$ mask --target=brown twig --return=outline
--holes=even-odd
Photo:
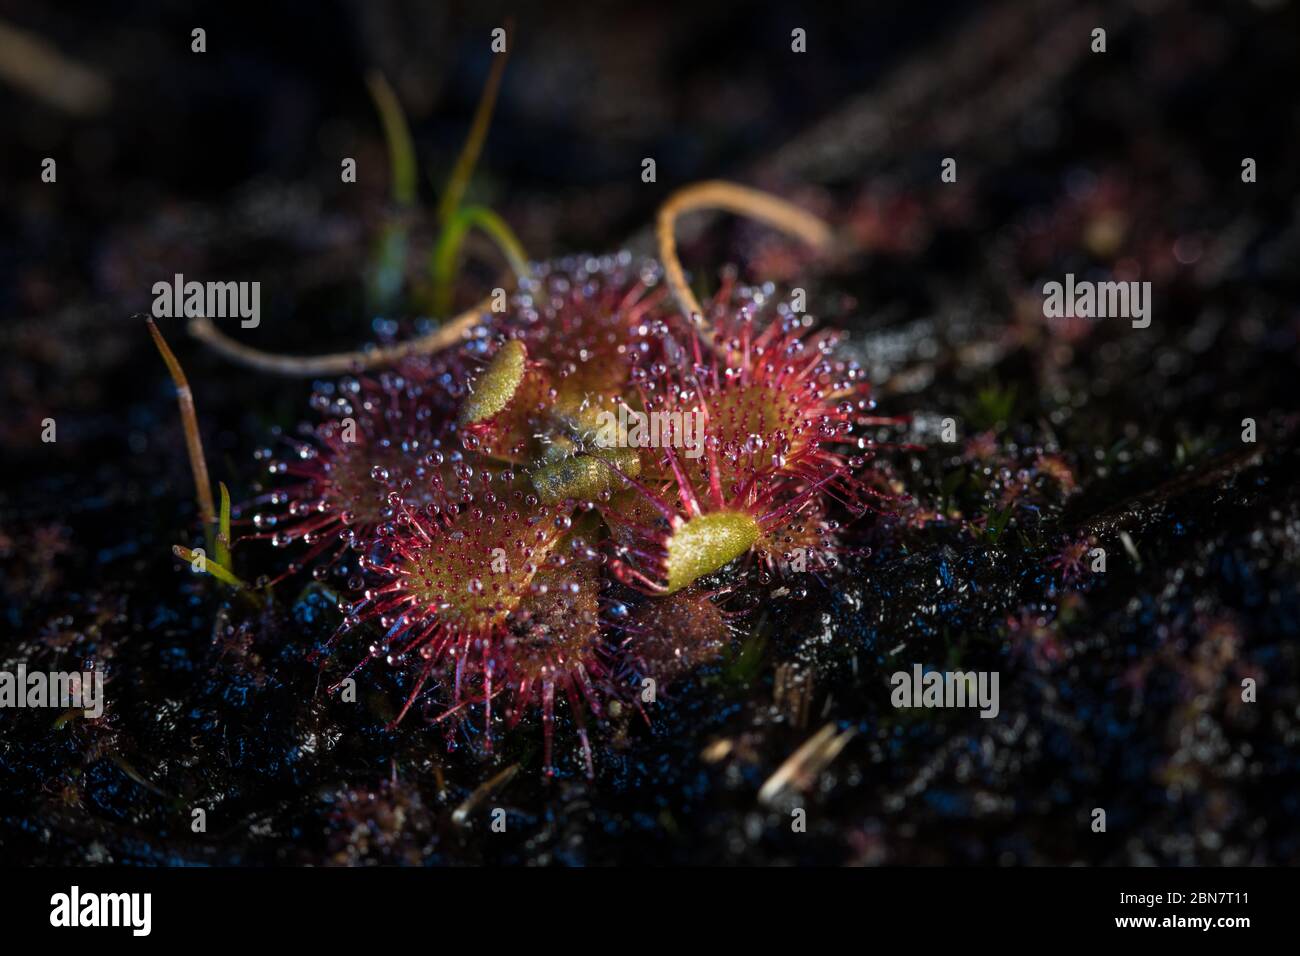
[[[788,789],[804,790],[811,786],[821,772],[834,760],[856,733],[852,727],[840,732],[835,722],[830,722],[802,745],[763,783],[758,795],[759,802],[771,806],[777,797]]]
[[[768,193],[724,181],[704,181],[676,191],[660,208],[657,220],[660,253],[668,281],[680,308],[688,318],[701,314],[701,307],[687,284],[676,251],[674,230],[677,217],[690,211],[723,210],[752,218],[801,239],[819,250],[829,245],[832,237],[831,229],[822,219]],[[297,356],[272,354],[240,343],[221,332],[207,317],[191,318],[189,333],[231,360],[264,371],[290,376],[304,376],[338,374],[390,364],[407,355],[434,352],[455,343],[491,305],[490,296],[425,336],[386,348],[315,356]],[[709,326],[701,319],[701,330],[707,335]]]
[[[391,364],[408,355],[435,352],[456,343],[490,307],[492,296],[488,296],[470,309],[460,314],[426,335],[396,345],[370,350],[312,356],[280,355],[259,350],[234,340],[219,330],[209,319],[202,317],[191,319],[189,326],[190,334],[221,354],[241,364],[263,371],[289,376],[303,376],[345,374],[353,371]]]
[[[686,186],[671,195],[660,208],[657,215],[656,230],[659,253],[672,294],[685,317],[697,321],[702,332],[707,336],[709,327],[700,304],[688,285],[676,250],[675,227],[678,217],[691,211],[721,210],[752,218],[800,239],[819,251],[831,243],[832,233],[828,224],[818,217],[768,193],[721,180],[710,180]]]
[[[171,377],[177,389],[177,396],[198,503],[206,534],[212,533],[217,521],[216,512],[192,392],[184,372],[152,318],[146,321],[155,344],[168,368]]]
[[[89,116],[101,113],[110,105],[112,90],[109,81],[103,74],[67,56],[38,35],[20,29],[5,21],[0,21],[0,76],[29,95],[75,116]]]
[[[464,826],[477,806],[486,798],[513,779],[520,769],[520,765],[515,762],[480,785],[456,808],[452,815],[452,820],[456,825]]]

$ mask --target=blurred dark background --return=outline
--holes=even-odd
[[[759,4],[358,2],[0,4],[0,575],[0,658],[66,666],[97,659],[111,672],[109,719],[52,731],[42,715],[0,713],[0,852],[20,862],[252,862],[1241,863],[1297,861],[1297,592],[1300,510],[1294,486],[1298,338],[1300,13],[1293,2]],[[262,325],[240,339],[267,350],[309,355],[424,330],[432,319],[412,302],[371,309],[363,278],[392,207],[383,135],[364,77],[376,68],[393,84],[414,134],[420,179],[409,272],[417,275],[432,242],[432,213],[491,67],[490,32],[512,16],[511,61],[469,196],[502,214],[534,259],[632,246],[646,252],[654,210],[678,184],[722,176],[773,190],[827,217],[844,243],[819,263],[756,226],[725,219],[685,223],[683,258],[703,279],[733,261],[747,278],[808,286],[819,315],[847,330],[888,411],[924,423],[956,414],[968,443],[888,461],[916,507],[864,535],[872,556],[847,579],[758,619],[735,661],[688,689],[653,731],[629,730],[598,757],[598,780],[537,781],[534,733],[490,761],[471,744],[445,755],[440,734],[382,732],[386,676],[376,677],[375,704],[342,726],[320,701],[303,652],[337,622],[317,596],[289,593],[280,619],[243,621],[170,557],[170,545],[194,538],[194,502],[170,383],[142,325],[154,282],[174,274],[262,281]],[[245,498],[258,480],[252,450],[306,417],[310,383],[241,369],[163,323],[193,385],[213,473]],[[966,660],[1004,668],[1004,716],[995,730],[961,717],[898,723],[880,690],[895,645],[932,665]],[[1152,281],[1157,304],[1147,335],[1122,323],[1052,323],[1041,317],[1041,284],[1066,272]],[[784,806],[757,805],[755,791],[826,720],[857,731],[836,764],[798,787],[812,814],[809,834],[791,835]],[[518,836],[487,843],[450,812],[510,759],[526,768],[505,793]],[[1105,582],[1067,589],[1050,563],[1064,545],[1100,535],[1114,562]],[[499,267],[490,248],[472,246],[457,303],[472,302]],[[1242,674],[1269,683],[1268,703],[1244,710],[1232,697]],[[1112,808],[1113,837],[1092,839],[1086,814],[1099,801]],[[211,835],[189,833],[188,807],[221,806]],[[1262,446],[1242,452],[1240,420],[1259,421]],[[248,576],[276,570],[267,554],[249,550]],[[1012,532],[995,542],[983,529],[1006,511]],[[958,158],[958,183],[939,183],[942,157]],[[358,159],[358,183],[339,182],[343,156]],[[57,184],[40,182],[42,158],[57,159]],[[1240,182],[1244,156],[1258,161],[1258,183]],[[657,159],[657,183],[641,182],[642,158]],[[1089,51],[1093,28],[1107,29],[1107,52]],[[808,53],[791,53],[793,28],[806,29]],[[39,441],[45,418],[58,421],[58,443]],[[193,28],[206,30],[206,53],[190,52]]]
[[[186,203],[217,204],[279,190],[310,198],[333,220],[355,217],[358,205],[385,195],[387,171],[378,122],[363,81],[368,69],[379,68],[395,87],[415,134],[424,198],[442,181],[463,140],[490,65],[490,32],[513,16],[517,26],[510,65],[482,162],[477,190],[507,210],[523,203],[527,217],[515,225],[526,245],[548,254],[596,245],[641,226],[673,184],[745,168],[785,143],[898,62],[915,43],[936,38],[936,16],[905,3],[882,3],[865,10],[796,9],[778,4],[705,4],[672,12],[653,4],[543,4],[341,3],[234,4],[3,4],[6,23],[90,75],[0,91],[8,117],[3,172],[23,202],[6,205],[6,232],[31,231],[28,256],[78,279],[51,292],[38,277],[7,283],[10,307],[58,307],[80,294],[115,292],[102,260],[112,236]],[[60,187],[44,199],[22,187],[47,154],[60,158]],[[339,188],[338,157],[364,159],[358,189]],[[659,189],[639,189],[640,161],[648,155],[659,159]],[[809,31],[812,52],[793,63],[789,39],[795,26]],[[960,23],[970,5],[945,6],[939,35]],[[198,25],[207,30],[207,53],[190,52],[190,31]]]

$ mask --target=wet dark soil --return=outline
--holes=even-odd
[[[732,29],[700,11],[656,27],[657,7],[630,18],[671,73],[611,57],[630,21],[527,19],[475,188],[514,224],[534,257],[642,242],[655,207],[677,183],[723,175],[775,189],[828,217],[842,239],[835,255],[816,261],[758,227],[724,220],[696,231],[682,249],[706,289],[721,263],[737,263],[748,280],[807,288],[815,314],[841,329],[876,384],[881,414],[901,417],[875,462],[903,499],[892,513],[847,525],[842,570],[741,596],[749,611],[725,660],[671,687],[646,722],[626,716],[594,729],[595,779],[584,778],[578,737],[560,720],[557,779],[543,779],[540,728],[526,722],[486,754],[481,733],[446,736],[420,713],[387,730],[410,678],[379,666],[363,671],[356,705],[324,695],[350,659],[306,660],[340,623],[331,594],[302,575],[277,586],[271,607],[255,610],[179,563],[170,546],[199,539],[174,390],[139,318],[153,280],[207,270],[263,281],[264,324],[248,341],[267,350],[314,353],[417,332],[429,323],[400,304],[379,319],[366,312],[363,272],[386,207],[382,176],[351,191],[332,181],[342,147],[383,165],[382,142],[357,78],[370,62],[427,71],[402,86],[423,155],[449,166],[487,66],[471,37],[494,22],[491,11],[437,23],[438,67],[421,41],[401,40],[414,6],[326,7],[306,49],[285,53],[292,25],[273,20],[239,59],[219,46],[203,75],[180,53],[126,65],[76,40],[93,24],[69,14],[23,23],[114,78],[113,114],[76,120],[7,90],[16,156],[65,155],[58,190],[6,168],[16,201],[3,212],[0,548],[0,666],[106,671],[108,711],[96,721],[40,710],[0,710],[0,858],[33,863],[1076,863],[1251,864],[1300,862],[1300,489],[1298,176],[1296,10],[1168,3],[1141,14],[1101,5],[1109,51],[1088,52],[1090,20],[1065,3],[953,8],[940,29],[895,4],[859,26],[892,46],[844,37],[792,81],[764,62],[790,32],[776,11]],[[211,468],[243,500],[256,492],[255,448],[306,418],[311,383],[239,369],[172,326],[164,328],[192,381]],[[1151,281],[1152,322],[1044,318],[1041,288],[1066,275]],[[890,675],[913,667],[999,673],[999,715],[892,707]],[[252,104],[259,136],[228,140],[225,163],[197,155],[202,118],[237,127],[230,89]],[[155,48],[182,26],[135,13],[103,29]],[[278,572],[280,557],[255,543],[236,551],[245,578]],[[470,302],[493,273],[475,258],[457,295]],[[601,51],[601,96],[573,77]],[[659,184],[640,183],[640,156],[662,154]],[[565,108],[539,114],[538,89],[557,90]],[[817,759],[799,748],[822,733],[837,742]],[[852,32],[822,13],[811,36]],[[942,157],[958,157],[958,182],[940,183]],[[1242,182],[1242,157],[1257,159],[1258,181]],[[57,420],[57,443],[40,442],[43,419]]]

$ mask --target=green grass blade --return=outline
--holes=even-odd
[[[226,584],[240,590],[246,590],[248,585],[212,557],[204,557],[204,571]],[[173,549],[173,553],[182,560],[193,565],[195,555],[193,551],[177,544]]]
[[[435,315],[444,316],[451,312],[452,294],[459,255],[467,231],[472,227],[479,228],[494,241],[516,275],[522,278],[528,274],[527,256],[521,244],[507,223],[498,215],[486,207],[470,206],[456,212],[443,229],[430,258],[430,270],[433,283],[433,307]]]
[[[486,138],[509,54],[509,44],[504,52],[495,54],[489,76],[480,97],[470,131],[449,177],[438,206],[437,221],[445,228],[459,208]],[[513,21],[507,21],[507,35],[513,32]]]
[[[219,482],[220,498],[219,529],[215,544],[215,553],[218,564],[225,566],[231,566],[229,546],[231,542],[231,507],[229,491],[224,482]]]
[[[367,78],[367,85],[382,122],[390,161],[392,198],[395,204],[404,208],[413,207],[416,197],[416,165],[414,145],[406,119],[395,93],[382,74],[374,70]]]
[[[373,310],[383,311],[391,308],[397,301],[404,286],[409,226],[404,212],[414,207],[417,194],[417,172],[414,146],[409,127],[396,95],[382,74],[375,70],[367,78],[367,85],[381,119],[390,163],[392,201],[398,208],[398,214],[384,225],[371,255],[367,285],[368,305]]]

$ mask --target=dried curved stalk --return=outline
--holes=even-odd
[[[707,336],[709,332],[700,304],[688,286],[677,254],[674,230],[678,216],[692,211],[723,210],[754,219],[802,240],[817,250],[826,248],[832,241],[831,227],[820,218],[770,194],[726,181],[710,180],[684,187],[671,195],[658,211],[656,227],[660,256],[673,297],[688,319],[699,315],[700,330]],[[456,343],[489,308],[491,296],[426,335],[400,344],[372,350],[312,356],[279,355],[252,348],[225,335],[207,318],[191,319],[189,333],[233,361],[264,371],[290,376],[332,375],[390,364],[408,355],[434,352]]]
[[[177,397],[200,513],[206,536],[211,539],[218,521],[191,388],[183,370],[152,318],[147,318],[147,326],[155,344],[167,367],[177,392]]]
[[[188,325],[190,334],[221,354],[241,364],[263,371],[289,376],[342,375],[353,371],[391,364],[408,355],[434,352],[454,344],[489,310],[493,296],[488,296],[472,307],[426,335],[395,345],[371,350],[310,356],[282,355],[263,351],[241,343],[222,332],[207,318],[193,318]]]
[[[676,250],[675,227],[678,217],[691,211],[721,210],[752,218],[800,239],[817,250],[825,249],[833,240],[830,226],[818,217],[768,193],[722,180],[709,180],[684,187],[671,195],[660,208],[657,216],[656,231],[660,259],[673,296],[685,317],[696,321],[701,331],[707,335],[710,330],[699,302],[687,284]]]

